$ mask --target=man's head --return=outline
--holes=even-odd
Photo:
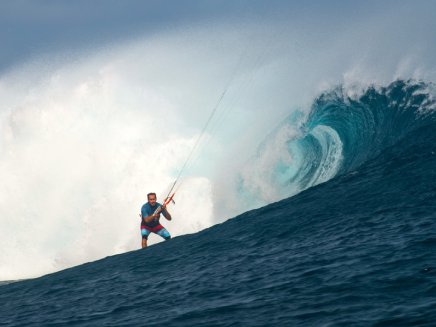
[[[154,206],[156,203],[156,193],[149,193],[148,195],[147,193],[148,203],[152,206]]]

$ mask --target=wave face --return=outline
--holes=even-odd
[[[431,93],[430,86],[422,82],[405,81],[399,80],[386,87],[379,88],[371,87],[358,96],[347,96],[343,88],[322,95],[316,100],[307,127],[310,131],[320,126],[327,126],[336,131],[340,138],[343,148],[343,159],[340,164],[340,173],[346,173],[379,154],[389,147],[393,145],[413,131],[434,121],[434,112],[436,104]]]
[[[309,187],[325,182],[336,176],[350,172],[407,136],[413,131],[434,121],[436,106],[434,98],[434,86],[423,82],[398,80],[385,87],[370,87],[358,90],[341,86],[322,94],[314,101],[309,114],[294,113],[277,128],[275,132],[268,136],[253,159],[253,167],[241,176],[241,190],[252,198],[258,194],[266,202],[283,198],[283,194],[289,197]],[[268,167],[261,163],[269,160],[270,157],[272,162]],[[261,171],[256,172],[258,166]],[[275,192],[274,196],[269,196]]]
[[[398,81],[385,88],[369,88],[353,100],[338,89],[324,94],[316,100],[306,125],[307,133],[301,138],[292,140],[288,145],[295,148],[303,143],[310,145],[304,154],[312,154],[317,160],[311,167],[308,162],[295,175],[301,184],[313,179],[327,162],[335,162],[336,177],[292,197],[246,213],[196,234],[181,236],[149,248],[103,259],[39,278],[0,286],[0,324],[11,326],[67,325],[124,326],[137,325],[162,326],[432,326],[436,320],[436,186],[436,120],[430,86],[412,81]],[[340,161],[332,161],[326,154],[337,156],[336,151],[328,148],[340,140]]]

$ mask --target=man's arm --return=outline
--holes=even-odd
[[[143,221],[146,223],[150,223],[152,222],[159,217],[159,214],[158,213],[156,214],[153,213],[153,214],[146,217],[143,217]]]
[[[173,218],[172,217],[168,211],[167,212],[166,206],[163,206],[162,209],[162,213],[165,218],[169,221]]]
[[[161,212],[161,208],[159,207],[158,206],[157,210],[150,215],[143,217],[145,216],[142,216],[144,223],[150,223],[154,221],[159,218],[159,213]],[[145,210],[141,212],[143,213],[141,214],[147,214],[147,211]]]

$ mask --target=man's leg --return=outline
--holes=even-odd
[[[161,228],[160,230],[155,233],[157,234],[166,240],[167,240],[171,239],[171,235],[170,234],[165,228]]]
[[[142,243],[142,248],[146,248],[147,246],[147,240],[150,233],[150,231],[145,228],[141,226]]]

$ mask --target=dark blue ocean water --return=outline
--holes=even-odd
[[[0,325],[15,326],[307,326],[436,326],[436,117],[430,84],[413,81],[398,81],[383,88],[369,88],[358,97],[350,98],[339,88],[322,95],[314,101],[311,115],[305,127],[308,131],[318,124],[325,124],[336,130],[344,145],[343,160],[339,174],[330,181],[310,188],[295,196],[246,213],[196,234],[179,237],[149,248],[107,258],[39,278],[0,286]],[[317,146],[308,139],[302,139],[311,155],[316,155]],[[311,172],[310,168],[301,170],[305,175]]]

